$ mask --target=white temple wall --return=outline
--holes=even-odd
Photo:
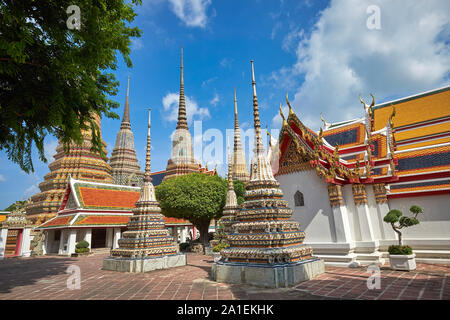
[[[397,209],[401,211],[406,215],[411,215],[409,208],[413,205],[419,205],[425,213],[418,216],[420,224],[408,228],[402,229],[403,239],[446,239],[450,240],[450,196],[446,195],[436,195],[434,196],[411,197],[407,198],[389,199],[389,205],[390,209]]]
[[[384,235],[383,228],[386,227],[382,225],[384,224],[383,220],[384,216],[381,216],[382,214],[378,208],[375,198],[372,185],[369,185],[365,187],[367,199],[367,204],[369,208],[369,214],[375,241],[378,240],[384,239]]]
[[[300,229],[306,232],[305,242],[336,242],[336,237],[333,214],[331,208],[328,195],[327,185],[317,174],[314,170],[308,170],[277,176],[277,180],[280,182],[280,186],[284,194],[284,199],[289,202],[289,207],[293,209],[293,214],[291,219],[300,223]],[[303,193],[304,199],[304,206],[295,207],[294,195],[297,190]]]
[[[348,214],[349,223],[353,241],[361,241],[362,237],[361,238],[360,224],[358,214],[355,207],[353,198],[352,187],[351,185],[346,185],[342,186],[342,193],[344,200],[344,205],[346,206]]]

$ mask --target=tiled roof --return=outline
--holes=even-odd
[[[104,208],[125,209],[134,207],[135,203],[139,199],[140,191],[117,190],[111,189],[79,187],[77,191],[79,191],[79,196],[80,204],[85,208]]]
[[[130,216],[128,215],[80,215],[77,219],[72,225],[73,226],[77,226],[98,225],[125,225],[128,223]]]
[[[70,222],[70,221],[74,216],[75,215],[72,215],[68,216],[58,216],[46,222],[38,227],[39,228],[46,228],[53,227],[68,226]]]

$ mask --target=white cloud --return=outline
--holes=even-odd
[[[0,182],[6,182],[6,178],[1,174],[0,175]]]
[[[214,106],[215,106],[219,103],[220,99],[217,93],[216,92],[213,98],[213,99],[210,100],[210,104]]]
[[[178,115],[179,93],[169,93],[163,97],[162,101],[165,113],[166,114],[165,119],[168,121],[177,121]],[[192,123],[194,117],[200,120],[205,119],[210,117],[209,109],[205,108],[200,108],[197,103],[193,98],[186,96],[186,108],[187,118],[188,124]]]
[[[232,62],[235,60],[228,58],[224,58],[220,61],[220,65],[225,68],[227,67],[231,68],[232,64]]]
[[[196,27],[205,28],[208,19],[206,13],[207,7],[211,4],[211,0],[169,0],[173,13],[182,21],[189,27]]]
[[[134,50],[139,50],[143,48],[144,48],[144,44],[142,40],[142,39],[137,38],[133,38],[132,40],[131,38],[131,48]]]
[[[27,199],[35,194],[39,193],[40,191],[39,186],[38,188],[38,183],[36,183],[27,188],[24,192],[22,196],[23,199]]]
[[[305,119],[309,117],[318,125],[321,111],[328,121],[338,121],[362,116],[362,108],[357,95],[370,101],[369,93],[373,93],[377,101],[404,96],[443,86],[449,83],[450,59],[449,33],[450,27],[450,2],[434,0],[424,1],[355,0],[341,1],[331,1],[330,6],[323,11],[312,32],[308,35],[301,33],[293,33],[292,38],[286,37],[283,45],[287,50],[291,47],[293,39],[298,38],[296,50],[297,62],[272,74],[271,80],[287,89],[296,90],[291,103],[298,114]],[[380,9],[381,29],[370,30],[365,24],[370,16],[366,11],[369,5],[377,5]],[[281,119],[276,116],[272,122],[280,123]],[[302,77],[305,81],[299,86]]]
[[[47,141],[44,145],[44,154],[46,158],[49,162],[53,161],[53,157],[56,153],[56,148],[58,145],[58,141],[55,139],[51,139],[53,140]]]
[[[213,77],[208,79],[202,82],[201,86],[204,87],[208,85],[218,79],[218,77],[216,76]]]

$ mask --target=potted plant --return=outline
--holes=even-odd
[[[229,244],[224,242],[218,244],[213,247],[213,254],[214,262],[216,262],[220,260],[221,259],[221,255],[220,254],[221,250],[225,249],[225,248],[229,247]]]
[[[387,223],[390,223],[393,229],[397,234],[399,243],[398,245],[392,245],[388,248],[390,264],[392,269],[397,270],[403,270],[410,271],[416,269],[415,256],[410,246],[404,246],[402,242],[402,234],[400,230],[405,227],[408,227],[419,224],[419,220],[417,219],[417,215],[423,212],[422,208],[414,204],[409,210],[413,215],[413,217],[404,216],[400,210],[394,209],[387,213],[383,220]]]
[[[89,244],[87,241],[83,240],[79,242],[78,242],[75,247],[75,254],[72,254],[72,256],[85,255],[86,255],[90,253]]]

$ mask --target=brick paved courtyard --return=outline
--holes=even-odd
[[[76,258],[60,257],[16,258],[0,261],[0,300],[21,299],[106,299],[111,300],[118,299],[207,300],[243,300],[269,299],[273,300],[338,299],[441,299],[450,300],[450,265],[436,265],[420,264],[415,272],[404,272],[392,271],[386,267],[381,267],[381,289],[367,290],[367,280],[370,275],[365,268],[344,268],[326,267],[326,273],[312,280],[299,284],[293,288],[271,289],[264,289],[240,285],[219,284],[210,280],[208,276],[213,257],[190,253],[187,253],[187,266],[166,270],[160,270],[143,274],[127,274],[101,270],[102,261],[107,254],[98,254]],[[70,265],[80,266],[81,276],[81,289],[72,291],[67,288],[67,281],[70,276],[66,271]]]

